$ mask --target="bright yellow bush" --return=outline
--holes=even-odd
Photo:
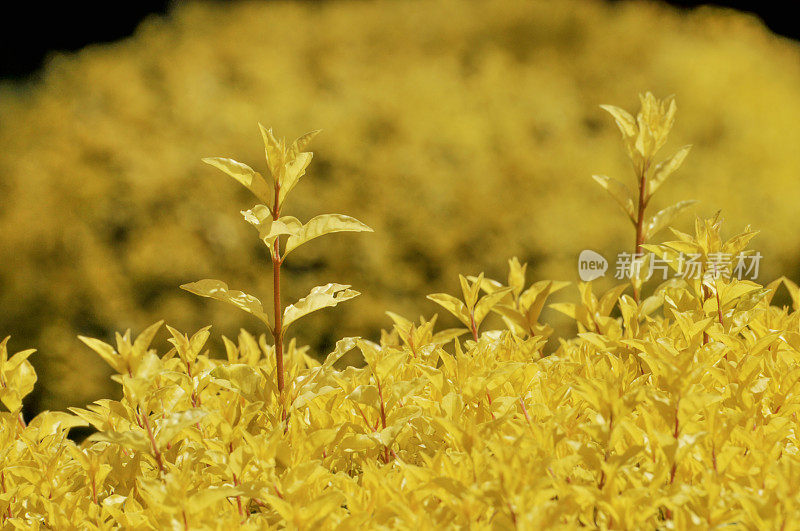
[[[629,297],[598,297],[587,284],[577,310],[594,317],[587,332],[563,341],[555,354],[542,358],[543,337],[514,330],[486,330],[477,340],[453,340],[454,332],[434,332],[433,321],[416,324],[396,316],[396,326],[377,343],[345,337],[321,364],[292,341],[287,350],[286,409],[278,398],[273,347],[245,332],[227,345],[226,360],[212,359],[206,352],[208,328],[188,337],[171,328],[173,348],[164,355],[148,348],[160,322],[133,339],[129,334],[118,337],[116,348],[96,340],[86,341],[114,367],[123,390],[123,400],[101,400],[73,414],[44,412],[26,425],[19,420],[19,400],[35,379],[24,352],[7,359],[4,343],[0,355],[1,399],[12,411],[0,414],[0,513],[3,524],[17,528],[117,528],[252,529],[314,526],[322,529],[368,527],[419,529],[454,527],[505,529],[572,528],[578,525],[603,528],[712,528],[725,525],[763,529],[795,529],[800,517],[800,500],[794,486],[800,467],[797,451],[798,376],[800,356],[799,312],[768,305],[777,284],[766,287],[735,281],[720,283],[722,324],[694,286],[664,286],[657,311],[647,316]],[[78,446],[65,437],[70,427],[89,424],[100,431]],[[338,367],[337,360],[354,347],[364,358],[364,367]],[[719,224],[700,225],[700,247],[719,237]],[[800,289],[788,282],[795,301],[800,301]],[[623,317],[608,315],[617,304]]]
[[[6,339],[0,343],[0,401],[8,411],[0,412],[0,525],[5,529],[281,529],[285,528],[488,529],[685,529],[692,528],[797,529],[800,516],[798,426],[800,363],[800,287],[784,278],[763,286],[711,267],[715,254],[744,254],[755,233],[749,229],[726,240],[718,217],[696,221],[692,232],[672,231],[677,240],[658,243],[637,224],[637,243],[680,273],[682,253],[699,255],[702,267],[697,278],[675,278],[653,288],[637,276],[601,294],[592,283],[580,283],[580,301],[554,305],[577,321],[578,335],[561,337],[552,355],[542,350],[553,331],[540,317],[549,295],[565,287],[565,282],[526,281],[527,265],[511,258],[506,283],[484,277],[460,277],[462,299],[442,292],[429,296],[464,325],[458,329],[440,329],[433,317],[416,323],[390,311],[394,326],[376,342],[345,336],[322,361],[292,339],[282,347],[283,332],[297,317],[353,297],[353,292],[316,292],[270,317],[253,297],[208,280],[184,286],[192,292],[229,302],[260,318],[273,334],[273,344],[242,330],[236,342],[225,338],[225,357],[209,355],[210,326],[188,336],[169,326],[171,349],[162,354],[150,346],[163,323],[152,324],[137,336],[117,334],[115,346],[87,337],[80,338],[110,366],[122,391],[121,400],[104,399],[66,412],[43,412],[26,424],[20,410],[36,379],[28,350],[9,356]],[[243,213],[276,262],[307,240],[338,230],[365,230],[358,221],[337,214],[304,224],[281,213],[284,199],[311,161],[304,136],[289,145],[263,129],[271,182],[248,166],[223,158],[206,160],[249,188],[263,203]],[[633,161],[652,161],[671,127],[676,107],[646,94],[636,118],[619,108],[606,107],[617,120]],[[665,165],[635,164],[643,190],[655,191],[675,157],[667,157]],[[793,310],[771,304],[779,286],[784,283],[793,301]],[[78,445],[67,437],[71,428],[88,425],[97,431]],[[359,367],[342,363],[347,353],[356,353],[364,363]],[[505,325],[491,329],[485,320],[493,311]],[[634,297],[624,294],[633,283]]]
[[[244,320],[219,305],[205,305],[174,286],[211,275],[267,293],[271,280],[260,265],[267,254],[236,219],[248,193],[220,180],[197,160],[206,155],[237,156],[250,165],[260,157],[253,121],[263,120],[290,134],[318,127],[330,132],[318,142],[316,163],[307,180],[308,193],[292,204],[297,216],[306,220],[333,204],[376,229],[381,238],[332,238],[324,249],[299,250],[288,272],[290,298],[329,278],[357,278],[365,295],[338,313],[324,314],[300,331],[301,340],[320,352],[340,335],[374,335],[389,323],[382,312],[417,313],[424,294],[451,290],[458,273],[483,271],[501,277],[505,257],[518,255],[538,278],[573,279],[576,253],[587,247],[615,252],[634,243],[598,190],[586,185],[593,173],[624,176],[628,164],[616,146],[616,132],[596,104],[608,100],[632,105],[636,93],[649,86],[678,95],[685,113],[674,127],[681,142],[695,145],[691,163],[652,207],[657,210],[686,197],[701,201],[694,211],[709,216],[719,207],[734,226],[752,223],[765,231],[758,244],[764,255],[764,275],[793,272],[797,260],[793,205],[782,198],[800,196],[798,139],[800,71],[796,46],[773,37],[751,17],[704,9],[686,16],[648,3],[469,1],[438,0],[310,3],[191,3],[178,5],[169,18],[149,20],[132,39],[53,58],[37,83],[0,88],[0,195],[4,198],[0,226],[0,327],[22,345],[40,346],[40,408],[81,404],[113,391],[93,386],[107,378],[74,338],[76,333],[110,338],[114,329],[141,328],[165,315],[181,330],[196,329],[211,321],[219,331],[234,337]]]

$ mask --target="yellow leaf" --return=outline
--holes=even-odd
[[[93,350],[119,374],[124,374],[126,371],[126,362],[116,351],[112,346],[100,340],[79,335],[78,338]]]
[[[17,413],[22,408],[22,399],[32,391],[37,380],[37,375],[32,365],[27,359],[35,350],[28,350],[17,353],[8,360],[6,343],[10,338],[6,337],[0,344],[0,401],[12,412]]]
[[[147,351],[153,339],[164,322],[162,319],[147,328],[139,334],[134,342],[133,347],[134,352],[140,355]]]
[[[342,439],[340,446],[344,452],[358,452],[374,448],[377,444],[370,436],[363,434],[350,434]]]
[[[508,285],[512,290],[515,296],[519,296],[522,291],[523,291],[525,283],[525,277],[528,263],[520,264],[520,263],[517,257],[513,257],[508,260],[509,268],[508,281]]]
[[[631,221],[635,221],[635,206],[632,194],[624,184],[613,178],[603,175],[593,175],[592,178],[605,189],[629,217]]]
[[[328,307],[334,307],[340,303],[360,295],[356,290],[347,289],[351,286],[332,283],[312,288],[309,294],[292,305],[286,307],[284,311],[283,320],[284,331],[291,324],[298,319],[312,312]]]
[[[55,435],[63,431],[66,431],[76,427],[88,427],[90,423],[77,416],[65,412],[55,411],[44,411],[36,416],[29,424],[29,428],[35,428],[38,432],[37,437],[42,440],[46,437]]]
[[[323,367],[328,368],[332,367],[341,357],[351,350],[356,347],[358,338],[354,337],[346,337],[337,341],[336,345],[333,351],[327,355],[323,363]]]
[[[259,128],[261,132],[264,143],[267,163],[274,180],[278,183],[282,183],[285,160],[285,146],[283,142],[279,142],[275,137],[271,128],[267,129],[263,125],[259,123]]]
[[[648,181],[648,195],[652,196],[665,180],[680,167],[693,146],[687,145],[678,150],[673,156],[663,161],[656,166],[651,177]]]
[[[208,414],[206,412],[196,408],[185,411],[171,414],[164,419],[160,419],[156,421],[156,430],[155,437],[159,447],[163,446],[170,442],[185,428],[196,423]]]
[[[347,398],[360,404],[372,407],[379,407],[380,401],[379,394],[376,386],[372,385],[360,385],[355,388],[353,392],[348,395]]]
[[[211,375],[217,385],[239,392],[245,398],[251,401],[257,401],[259,396],[261,388],[265,384],[265,380],[260,372],[254,367],[244,364],[231,364],[217,367],[211,371]]]
[[[496,306],[501,300],[511,293],[511,288],[504,288],[486,295],[479,300],[474,312],[474,317],[476,325],[480,325],[480,324],[488,314],[492,308]]]
[[[599,105],[602,109],[611,114],[614,119],[624,138],[632,137],[637,134],[637,127],[636,122],[632,115],[626,111],[618,107],[611,105]]]
[[[313,217],[308,223],[304,225],[287,239],[284,256],[289,254],[293,250],[303,244],[313,239],[326,234],[337,232],[372,232],[371,228],[354,218],[345,215],[337,214],[327,214]]]
[[[782,277],[782,280],[788,291],[792,300],[792,304],[795,311],[800,310],[800,288],[797,284],[785,277]]]
[[[95,433],[88,438],[89,441],[106,442],[115,444],[144,453],[149,453],[152,449],[151,445],[143,429],[136,431],[125,431],[121,432],[111,431]]]
[[[482,273],[472,281],[471,285],[467,278],[462,275],[459,275],[459,279],[461,286],[463,296],[467,306],[470,310],[474,309],[477,302],[480,290],[484,280],[484,274]]]
[[[295,157],[286,163],[285,167],[283,180],[279,192],[279,201],[283,204],[285,198],[288,194],[296,185],[299,180],[304,174],[313,157],[312,152],[297,153]]]
[[[656,234],[657,232],[671,224],[680,213],[697,202],[696,200],[685,200],[659,211],[649,222],[646,229],[646,235],[645,239],[648,239]]]
[[[259,204],[254,206],[251,210],[240,211],[246,221],[255,227],[258,231],[261,238],[270,233],[273,220],[272,212],[267,206]]]
[[[181,359],[186,363],[194,362],[197,357],[200,353],[210,335],[210,326],[204,327],[192,336],[191,340],[174,328],[166,326],[172,337],[167,340],[174,345]]]
[[[200,491],[192,495],[187,502],[187,511],[197,512],[226,498],[238,496],[243,494],[242,490],[238,488],[222,486],[220,487],[211,487]]]
[[[314,130],[299,137],[293,142],[292,149],[295,153],[299,153],[303,152],[313,139],[315,137],[322,131],[320,130]]]
[[[446,293],[437,293],[426,296],[428,299],[438,304],[447,310],[467,326],[471,326],[470,319],[470,315],[465,304],[456,298]]]
[[[221,281],[212,279],[205,279],[196,282],[182,285],[180,287],[185,290],[197,295],[214,299],[229,303],[259,318],[271,331],[273,326],[270,323],[269,318],[264,312],[261,302],[256,298],[251,295],[238,291],[229,290],[227,284]]]
[[[214,158],[203,158],[202,161],[221,170],[236,180],[243,185],[260,200],[266,203],[270,202],[272,198],[272,190],[260,174],[245,164],[226,158],[212,157]]]

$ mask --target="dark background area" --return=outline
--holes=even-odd
[[[172,2],[166,1],[129,0],[110,2],[59,2],[30,0],[26,2],[6,2],[0,18],[0,78],[25,78],[40,68],[49,53],[57,51],[76,51],[89,44],[114,41],[131,35],[142,20],[150,14],[166,14]]]
[[[32,1],[16,3],[13,8],[5,7],[0,25],[0,79],[23,79],[35,73],[43,64],[48,54],[57,51],[75,51],[89,44],[114,41],[131,35],[139,23],[150,14],[166,14],[173,1],[122,1],[105,3]],[[790,15],[792,2],[724,1],[701,2],[688,0],[671,0],[666,3],[685,9],[690,9],[703,4],[730,7],[758,15],[773,32],[796,39],[800,36],[800,27],[796,22],[796,17]]]

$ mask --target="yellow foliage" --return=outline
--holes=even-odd
[[[460,527],[495,529],[573,527],[625,528],[698,527],[791,528],[800,517],[800,499],[791,488],[800,470],[796,433],[800,396],[796,391],[800,359],[800,312],[769,305],[778,285],[733,291],[717,314],[690,285],[668,282],[656,289],[662,303],[650,316],[631,306],[626,294],[612,300],[624,316],[599,320],[595,331],[564,339],[554,354],[543,356],[544,338],[508,320],[509,328],[486,331],[463,342],[450,330],[433,333],[433,320],[415,324],[393,313],[394,327],[377,342],[345,337],[321,364],[291,341],[286,351],[287,381],[283,399],[275,385],[275,348],[243,331],[237,342],[226,340],[227,360],[209,357],[207,328],[190,337],[170,328],[174,348],[162,355],[149,346],[159,322],[133,340],[129,333],[118,337],[116,347],[94,340],[84,340],[113,367],[124,392],[122,400],[102,400],[69,414],[44,412],[25,425],[16,406],[0,416],[2,486],[0,512],[4,525],[65,528],[80,522],[87,529],[124,527],[241,529],[382,527],[407,529]],[[518,262],[512,261],[512,286],[488,284],[507,297],[526,284]],[[65,437],[71,427],[90,425],[98,431],[79,445]],[[708,228],[718,240],[719,223],[708,222],[690,241],[700,246]],[[355,348],[364,366],[340,366],[341,357]],[[468,287],[467,308],[475,305],[480,277]],[[588,301],[597,301],[589,284],[581,287]],[[6,385],[21,391],[19,380],[5,379]]]
[[[567,283],[526,280],[528,264],[511,258],[506,284],[484,276],[460,277],[461,298],[442,293],[429,296],[468,328],[436,330],[436,317],[415,322],[389,311],[394,328],[382,332],[379,342],[345,336],[322,361],[292,339],[282,347],[283,331],[296,318],[355,296],[346,286],[329,283],[269,318],[256,300],[217,281],[202,281],[185,287],[200,295],[222,299],[263,319],[275,343],[242,330],[236,341],[224,338],[225,357],[211,355],[209,326],[190,336],[168,326],[172,348],[163,354],[151,346],[163,322],[154,323],[133,339],[130,331],[116,335],[116,345],[84,336],[80,339],[109,365],[122,392],[119,400],[105,399],[65,412],[42,412],[26,424],[21,401],[31,393],[36,377],[27,351],[8,356],[7,339],[0,343],[0,400],[8,411],[0,412],[0,524],[3,528],[166,529],[442,529],[539,529],[588,527],[602,529],[720,528],[795,529],[800,519],[798,428],[800,361],[800,287],[783,278],[764,286],[709,267],[717,253],[747,253],[753,230],[724,239],[720,217],[696,220],[693,233],[671,230],[678,240],[643,246],[680,272],[682,253],[699,255],[702,267],[697,278],[678,277],[659,284],[643,301],[626,295],[627,283],[596,296],[593,283],[580,283],[580,302],[553,305],[577,322],[578,334],[560,336],[554,353],[543,351],[553,329],[539,320],[548,297]],[[301,154],[264,131],[275,202],[246,211],[245,220],[255,223],[276,267],[293,239],[300,243],[324,233],[300,223],[281,221],[282,185],[293,186],[307,165]],[[647,120],[622,138],[645,166],[667,134],[663,120]],[[266,183],[241,164],[213,162],[263,199]],[[793,310],[771,303],[782,283],[795,303]],[[363,223],[335,218],[323,227],[363,231]],[[95,432],[79,444],[67,437],[75,427],[91,427]],[[505,325],[487,330],[490,311]],[[348,352],[361,358],[358,366],[342,363]],[[664,116],[675,111],[649,113],[645,95],[642,116]],[[642,191],[654,175],[643,171]]]
[[[297,334],[318,352],[340,335],[377,334],[385,309],[414,315],[425,294],[448,291],[459,273],[485,271],[488,277],[501,277],[506,257],[519,256],[537,278],[574,278],[573,256],[586,247],[615,252],[630,247],[633,239],[597,189],[585,185],[594,172],[625,179],[630,170],[617,145],[619,133],[596,104],[613,101],[630,110],[644,87],[658,87],[659,95],[676,94],[683,112],[673,127],[681,142],[695,145],[689,161],[652,206],[653,212],[687,197],[701,201],[696,211],[708,216],[720,207],[734,226],[755,225],[765,232],[759,240],[767,279],[785,272],[794,279],[797,243],[794,205],[784,198],[800,196],[798,136],[800,71],[797,46],[770,35],[753,17],[704,8],[685,15],[651,3],[435,0],[431,1],[179,3],[169,18],[148,20],[131,39],[54,57],[35,83],[0,86],[0,195],[4,201],[0,218],[0,336],[40,348],[40,409],[82,404],[114,390],[100,387],[106,375],[74,338],[76,333],[111,338],[114,330],[141,329],[165,315],[181,329],[197,329],[209,322],[232,337],[247,318],[218,304],[204,304],[173,286],[211,276],[266,294],[272,283],[261,266],[265,254],[234,212],[251,206],[246,191],[221,180],[197,158],[206,155],[235,156],[254,168],[262,158],[260,143],[253,141],[254,120],[268,121],[279,130],[298,133],[318,126],[330,132],[317,140],[315,162],[301,184],[309,192],[289,201],[296,215],[307,220],[333,204],[378,230],[381,238],[331,238],[323,248],[294,250],[286,296],[302,298],[306,286],[322,284],[329,278],[355,279],[365,295],[340,311],[311,319]],[[681,146],[666,144],[662,150],[671,155]]]

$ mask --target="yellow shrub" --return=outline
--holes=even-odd
[[[343,337],[322,361],[291,338],[284,347],[285,331],[300,317],[359,295],[338,283],[313,288],[307,297],[285,307],[276,288],[272,317],[256,298],[208,279],[181,286],[196,294],[225,301],[259,318],[273,336],[273,345],[242,330],[236,342],[225,338],[225,358],[209,355],[210,326],[188,336],[169,326],[171,349],[162,354],[150,347],[163,323],[158,321],[136,336],[117,334],[115,347],[99,339],[80,337],[115,373],[111,378],[123,389],[120,400],[103,399],[69,412],[42,412],[26,424],[21,405],[37,379],[28,350],[9,356],[7,337],[0,347],[0,455],[0,524],[5,529],[144,529],[385,528],[389,529],[714,528],[797,529],[800,518],[798,431],[800,360],[800,286],[784,278],[765,286],[714,267],[716,255],[746,256],[753,230],[724,238],[720,216],[696,221],[691,234],[671,229],[677,240],[656,243],[657,226],[681,209],[667,210],[644,225],[646,201],[678,165],[673,155],[659,166],[655,156],[672,127],[676,106],[646,93],[636,117],[618,107],[604,106],[616,119],[639,179],[639,205],[620,195],[610,179],[599,179],[636,223],[636,246],[653,254],[678,273],[685,272],[683,255],[698,256],[698,275],[673,278],[653,288],[637,275],[599,295],[593,283],[579,283],[580,301],[553,305],[576,321],[579,334],[562,336],[550,356],[543,349],[553,330],[540,317],[549,295],[565,287],[565,282],[527,282],[527,264],[511,258],[506,284],[485,276],[460,277],[461,298],[440,292],[429,296],[464,326],[437,330],[436,317],[416,323],[389,311],[394,326],[375,342],[356,337]],[[341,214],[323,215],[303,223],[283,211],[288,195],[310,164],[309,133],[288,144],[262,127],[269,175],[228,158],[204,159],[247,187],[261,203],[242,213],[270,252],[275,287],[285,258],[303,243],[332,232],[370,230],[363,223]],[[771,304],[781,283],[788,289],[794,310]],[[67,437],[71,428],[90,427],[96,432],[78,445]],[[491,330],[485,318],[494,311],[505,325]],[[360,367],[342,363],[349,352],[361,357]]]
[[[113,390],[100,388],[103,371],[74,339],[75,332],[110,338],[112,330],[143,327],[164,315],[180,329],[196,329],[209,322],[232,337],[247,321],[219,306],[202,304],[174,286],[217,274],[232,283],[268,293],[271,280],[260,267],[267,254],[237,220],[236,209],[246,208],[246,193],[197,162],[204,155],[238,156],[249,165],[261,158],[252,123],[261,119],[290,134],[316,127],[329,131],[317,145],[317,161],[293,207],[304,220],[334,204],[375,228],[382,238],[333,238],[324,250],[298,250],[288,295],[297,298],[323,278],[357,279],[365,296],[340,312],[311,320],[299,336],[317,352],[341,335],[374,334],[389,322],[382,312],[419,313],[418,301],[427,293],[450,290],[458,273],[482,270],[499,278],[507,256],[520,256],[538,278],[574,279],[574,259],[583,248],[617,252],[634,242],[598,189],[586,186],[592,173],[624,176],[628,164],[617,147],[617,133],[596,102],[633,103],[632,96],[649,85],[679,96],[684,112],[674,127],[681,142],[695,145],[690,164],[655,203],[655,209],[688,197],[701,201],[695,211],[708,215],[720,207],[734,226],[752,223],[765,231],[759,241],[766,276],[795,271],[797,236],[792,228],[793,204],[783,199],[800,195],[798,139],[800,73],[797,46],[773,37],[751,17],[704,9],[687,16],[647,3],[468,1],[439,0],[430,2],[194,3],[177,6],[169,19],[147,21],[132,39],[53,58],[37,83],[0,88],[0,193],[4,199],[0,225],[0,330],[14,331],[14,341],[41,348],[39,408],[87,402]]]
[[[32,372],[23,352],[8,359],[4,343],[0,344],[0,398],[12,411],[0,413],[0,522],[16,528],[131,528],[222,529],[386,527],[404,529],[472,528],[477,529],[720,527],[794,529],[800,518],[800,500],[794,487],[799,469],[796,430],[800,399],[795,389],[800,369],[800,312],[768,305],[777,287],[720,279],[720,308],[709,306],[693,285],[667,285],[656,291],[661,303],[648,315],[625,294],[602,310],[591,286],[582,285],[584,315],[592,316],[591,331],[563,340],[554,355],[542,357],[543,337],[519,329],[491,330],[462,342],[451,331],[435,332],[431,322],[413,323],[395,315],[396,326],[377,343],[345,337],[321,364],[291,341],[286,352],[287,382],[282,394],[276,386],[274,348],[245,332],[226,346],[226,360],[211,358],[204,352],[210,333],[207,327],[190,337],[170,328],[172,349],[164,355],[148,348],[161,323],[154,324],[133,340],[129,333],[118,337],[116,347],[86,338],[87,343],[113,366],[124,392],[121,401],[102,400],[69,414],[45,412],[26,425],[19,419],[19,397],[30,391]],[[700,245],[719,238],[719,223],[699,224],[692,241]],[[99,431],[79,446],[65,437],[70,427],[90,425]],[[340,367],[340,358],[353,348],[364,359],[364,367]],[[800,289],[787,281],[794,300],[800,302]],[[609,317],[611,306],[618,306],[623,317]]]

